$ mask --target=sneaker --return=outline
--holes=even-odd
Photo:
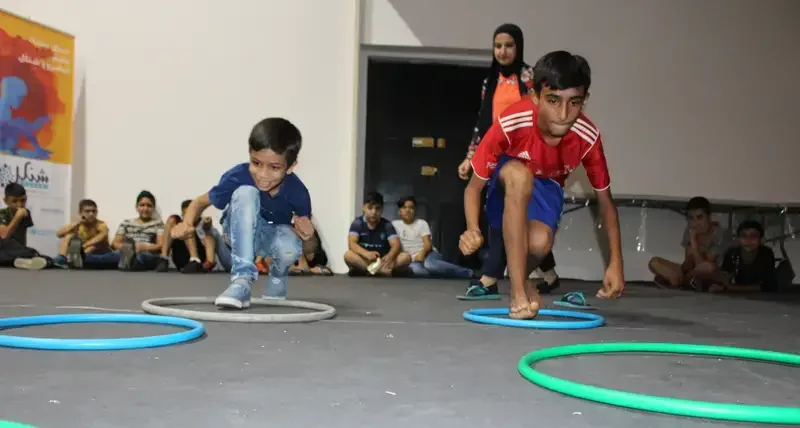
[[[497,300],[501,299],[498,289],[497,284],[490,286],[485,286],[478,280],[472,280],[464,295],[456,297],[460,300]]]
[[[83,269],[83,258],[82,254],[83,248],[83,241],[78,237],[74,237],[69,240],[66,256],[66,262],[69,267],[73,269]]]
[[[180,271],[185,274],[206,273],[207,271],[204,265],[199,262],[192,260],[185,266]]]
[[[161,273],[170,271],[169,270],[169,260],[165,258],[161,257],[157,263],[155,268],[155,272],[161,272]]]
[[[120,250],[120,259],[118,265],[119,270],[128,271],[133,270],[134,266],[136,253],[135,248],[135,242],[131,240],[125,240]]]
[[[32,270],[39,270],[44,269],[47,265],[47,260],[42,257],[34,257],[32,258],[16,258],[14,261],[14,267],[19,269]]]
[[[215,299],[215,305],[222,308],[243,309],[250,307],[251,293],[251,286],[244,283],[234,282],[221,294]]]

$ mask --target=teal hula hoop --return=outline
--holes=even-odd
[[[800,355],[755,349],[702,345],[663,343],[597,343],[564,346],[541,349],[527,354],[519,361],[518,371],[524,378],[537,385],[568,396],[615,406],[658,413],[720,420],[755,423],[790,424],[800,425],[800,407],[765,406],[697,401],[626,392],[587,385],[544,374],[531,366],[544,360],[568,356],[592,354],[625,353],[658,353],[700,355],[754,360],[800,366]]]

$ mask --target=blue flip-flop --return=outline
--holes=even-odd
[[[564,295],[561,299],[553,302],[554,305],[573,309],[594,310],[596,309],[589,304],[586,300],[584,296],[581,292],[569,292]]]

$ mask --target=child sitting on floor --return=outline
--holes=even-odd
[[[57,231],[57,236],[61,241],[58,254],[53,261],[55,265],[62,268],[67,267],[75,269],[80,269],[84,267],[84,256],[91,254],[98,255],[112,252],[109,242],[109,229],[105,222],[98,219],[98,208],[96,203],[89,199],[79,201],[79,216],[74,220]]]
[[[20,183],[10,183],[4,189],[4,200],[6,207],[0,210],[0,266],[13,266],[20,269],[37,270],[48,267],[49,261],[32,248],[27,247],[27,230],[34,225],[30,212],[26,209],[27,197],[25,188]]]
[[[289,269],[303,253],[311,253],[317,244],[311,219],[311,204],[309,192],[298,176],[293,173],[302,144],[301,132],[290,122],[281,118],[267,118],[255,125],[249,137],[249,163],[239,164],[223,174],[218,184],[208,192],[194,199],[187,209],[182,223],[173,227],[171,235],[177,239],[186,239],[195,233],[195,223],[204,210],[211,205],[222,210],[223,239],[217,242],[217,254],[221,264],[232,266],[229,286],[214,302],[219,307],[242,309],[250,306],[252,283],[258,278],[258,271],[254,262],[257,256],[272,258],[264,298],[285,298]]]
[[[710,286],[709,292],[755,292],[759,291],[772,292],[777,291],[777,287],[774,251],[762,243],[764,232],[763,226],[755,220],[746,220],[741,223],[737,230],[737,244],[729,248],[723,258],[721,277],[717,283]]]

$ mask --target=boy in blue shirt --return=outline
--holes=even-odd
[[[194,199],[186,210],[183,222],[173,228],[172,236],[177,239],[186,239],[194,234],[196,220],[210,204],[222,211],[223,238],[216,243],[221,264],[231,266],[231,284],[214,302],[219,307],[242,309],[250,306],[252,283],[257,279],[258,271],[254,263],[256,256],[273,258],[263,298],[285,298],[289,269],[303,253],[313,253],[317,244],[311,219],[311,205],[309,192],[301,180],[293,173],[302,142],[300,131],[290,122],[281,118],[267,118],[255,125],[249,137],[249,163],[239,164],[223,174],[219,182],[208,192]]]

